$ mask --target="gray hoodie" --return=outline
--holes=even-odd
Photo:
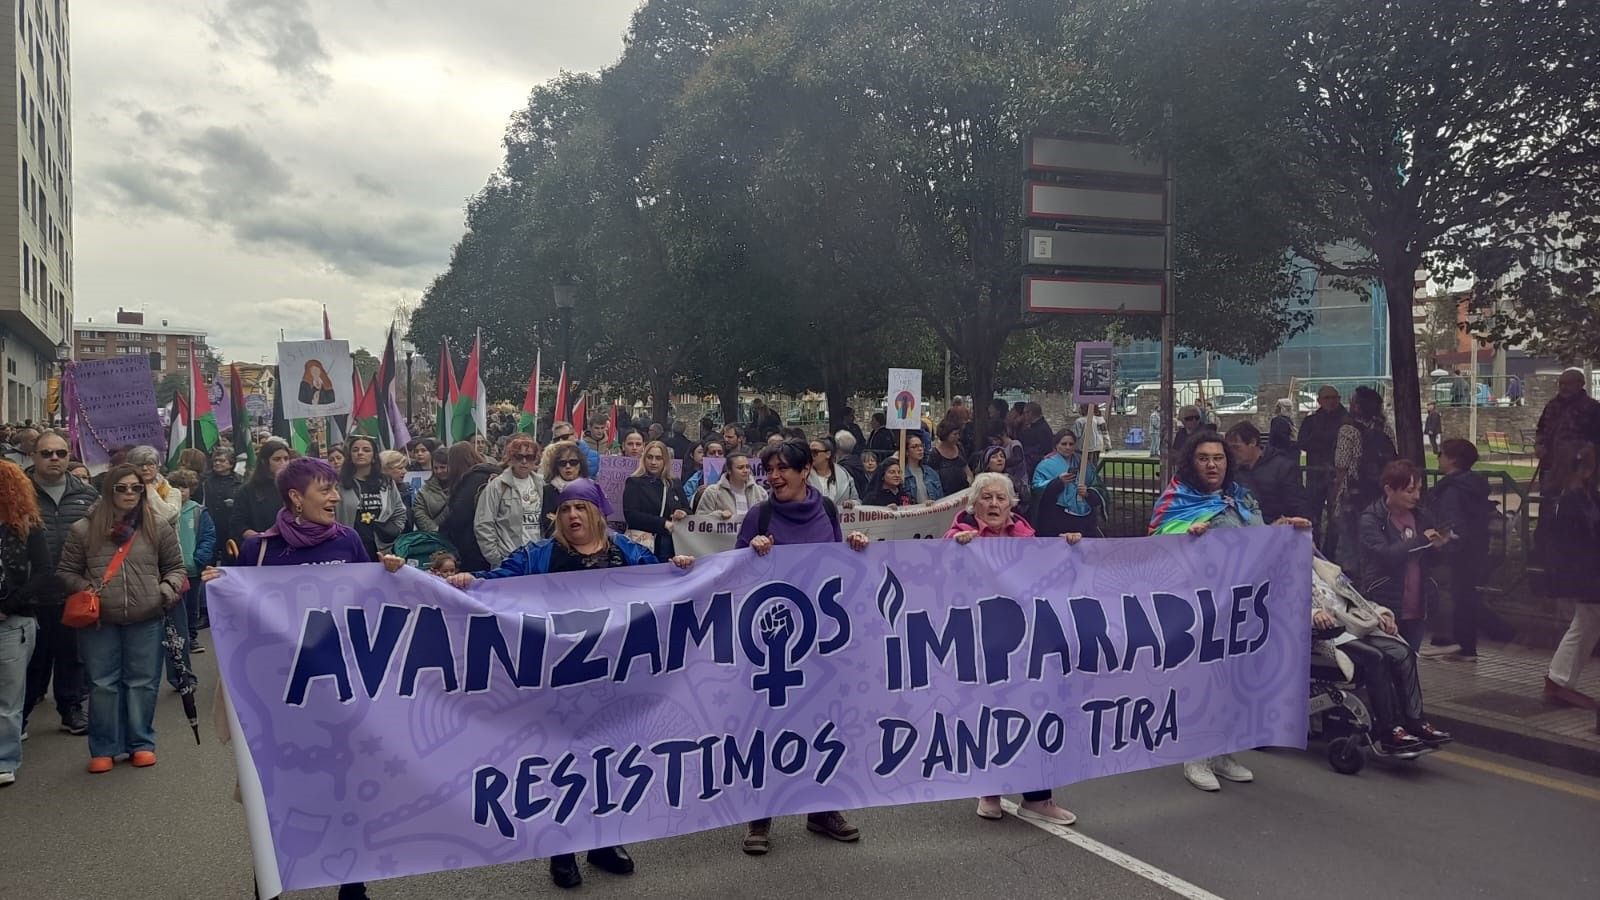
[[[537,472],[530,476],[530,499],[525,500],[518,488],[512,470],[508,467],[488,483],[478,498],[474,520],[474,532],[483,555],[492,567],[497,566],[509,555],[529,542],[540,537],[544,481]]]

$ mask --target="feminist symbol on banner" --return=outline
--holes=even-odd
[[[766,692],[768,705],[774,709],[787,706],[789,690],[804,687],[805,673],[796,667],[815,644],[818,627],[817,614],[808,595],[790,584],[778,582],[765,585],[747,597],[740,609],[739,634],[747,659],[765,670],[752,675],[751,685],[754,690]],[[800,623],[797,632],[795,622],[796,612]]]

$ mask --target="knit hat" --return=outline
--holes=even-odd
[[[586,478],[579,478],[569,483],[560,493],[558,499],[558,506],[573,501],[583,501],[596,506],[605,517],[613,516],[613,511],[603,492],[595,482]]]

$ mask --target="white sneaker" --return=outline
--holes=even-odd
[[[1230,754],[1224,754],[1211,759],[1211,769],[1217,776],[1233,782],[1246,783],[1253,781],[1253,774],[1250,769],[1241,764]]]
[[[1061,807],[1052,798],[1039,801],[1024,801],[1019,803],[1017,815],[1021,818],[1035,820],[1061,826],[1069,826],[1077,822],[1077,817],[1072,812]]]
[[[980,797],[977,802],[976,814],[980,817],[987,819],[996,820],[1002,819],[1004,815],[1000,797],[996,795]]]
[[[8,785],[14,783],[16,779],[14,772],[4,771],[0,773],[0,786]]]
[[[1190,784],[1201,790],[1211,792],[1220,791],[1220,785],[1211,767],[1211,762],[1209,758],[1188,762],[1183,765],[1183,774]]]

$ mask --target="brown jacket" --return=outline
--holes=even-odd
[[[141,529],[119,571],[101,592],[101,623],[119,625],[141,622],[161,616],[181,598],[186,578],[182,552],[176,532],[170,523],[162,522],[158,524],[159,547],[152,546]],[[97,548],[89,552],[87,536],[89,521],[86,517],[71,527],[57,571],[71,592],[97,588],[118,547],[109,539],[102,541]]]

